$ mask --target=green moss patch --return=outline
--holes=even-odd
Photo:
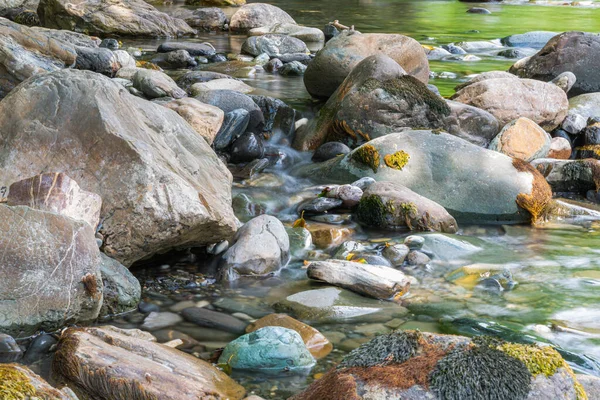
[[[365,367],[381,366],[392,364],[400,364],[405,362],[416,355],[419,347],[419,341],[421,334],[415,331],[407,332],[395,332],[378,336],[369,342],[362,345],[348,354],[338,366],[338,368]]]
[[[381,160],[380,154],[377,149],[373,146],[369,144],[365,144],[354,151],[352,155],[352,160],[371,168],[373,172],[377,173]]]
[[[501,351],[487,347],[476,347],[466,350],[460,349],[452,351],[439,361],[429,377],[430,388],[436,394],[439,399],[450,400],[523,400],[527,398],[530,388],[532,375],[523,362],[506,354]]]
[[[9,365],[0,365],[0,398],[4,400],[24,400],[36,395],[36,389],[31,383],[29,377],[13,366]]]

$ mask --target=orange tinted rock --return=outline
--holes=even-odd
[[[339,245],[348,239],[354,232],[354,230],[350,228],[336,226],[332,225],[316,223],[310,223],[307,227],[311,234],[314,244],[319,248],[327,248]]]
[[[253,332],[261,328],[269,326],[277,326],[291,329],[299,333],[311,354],[318,359],[325,357],[327,355],[332,351],[333,347],[327,338],[316,329],[297,320],[285,314],[270,314],[249,325],[246,329],[247,333]]]
[[[525,117],[521,117],[507,124],[497,136],[490,144],[489,148],[512,157],[518,158],[528,162],[538,158],[543,158],[547,156],[550,149],[551,138],[548,133],[533,121]]]
[[[550,150],[548,154],[548,158],[563,159],[567,160],[570,158],[572,151],[571,145],[567,139],[560,137],[556,137],[551,140]]]

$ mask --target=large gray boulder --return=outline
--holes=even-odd
[[[576,77],[576,82],[569,92],[570,96],[600,91],[600,70],[596,67],[600,61],[600,35],[596,34],[580,32],[565,32],[554,37],[536,54],[528,58],[520,60],[511,67],[510,72],[522,77],[546,81],[550,81],[565,72],[573,72]]]
[[[283,10],[275,6],[264,3],[250,3],[243,6],[233,14],[229,25],[231,30],[235,32],[245,32],[251,29],[279,23],[292,24],[296,24],[293,18]]]
[[[75,65],[77,54],[73,46],[53,38],[45,33],[12,22],[4,18],[0,18],[0,58],[0,99],[7,95],[17,85],[29,77],[57,70]]]
[[[304,82],[309,93],[315,97],[327,98],[333,94],[359,62],[371,55],[383,53],[398,63],[408,74],[413,76],[422,82],[427,84],[429,77],[429,66],[426,54],[421,45],[414,39],[399,34],[364,34],[354,31],[344,31],[329,41],[317,54],[308,67],[304,76]]]
[[[221,277],[227,281],[232,281],[242,276],[260,276],[275,272],[286,265],[290,258],[290,249],[289,238],[284,226],[277,218],[267,215],[261,215],[247,222],[236,234],[233,240],[233,245],[223,254],[221,262]]]
[[[366,176],[371,177],[378,181],[391,181],[402,185],[442,206],[459,222],[503,222],[512,223],[529,221],[531,217],[528,211],[533,210],[536,219],[550,200],[551,192],[543,177],[528,164],[496,152],[484,149],[452,135],[424,130],[418,131],[412,130],[387,135],[371,141],[348,154],[323,163],[300,168],[295,171],[297,175],[310,178],[323,183],[349,183]],[[518,203],[525,206],[528,212],[521,208]]]
[[[101,195],[103,202],[100,231],[104,237],[103,251],[127,266],[140,259],[179,246],[203,246],[228,238],[235,232],[237,224],[231,206],[231,175],[203,138],[174,111],[131,95],[120,85],[101,75],[87,71],[63,70],[31,79],[0,102],[0,186],[8,186],[13,182],[44,172],[63,172],[76,181],[82,189]]]
[[[23,206],[10,207],[0,204],[0,250],[3,254],[0,264],[0,331],[16,337],[33,335],[38,330],[53,331],[61,328],[66,324],[93,321],[98,315],[102,302],[102,281],[100,273],[100,254],[94,236],[94,231],[89,224],[50,212],[36,210]]]
[[[458,102],[449,102],[429,90],[425,84],[407,73],[397,62],[384,54],[377,54],[365,58],[357,64],[321,110],[313,128],[300,130],[295,138],[294,147],[300,150],[313,150],[325,142],[338,141],[353,147],[378,137],[412,128],[433,129],[443,128],[458,136],[485,146],[498,133],[498,122],[490,113]]]
[[[494,115],[502,126],[521,117],[527,117],[547,131],[551,131],[560,125],[566,116],[568,109],[568,100],[565,92],[559,87],[553,84],[530,79],[506,78],[498,78],[490,77],[462,87],[451,99],[466,104],[480,108],[489,112]]]
[[[197,33],[183,20],[174,18],[164,13],[142,0],[99,0],[95,1],[75,0],[41,0],[38,9],[38,13],[43,26],[56,29],[62,29],[102,36],[116,35],[125,36],[145,36],[150,37],[191,35]]]

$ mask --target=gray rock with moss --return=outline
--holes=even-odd
[[[392,182],[377,182],[368,188],[361,199],[356,211],[359,222],[368,226],[385,229],[396,230],[405,228],[424,231],[437,231],[449,233],[454,233],[458,230],[458,226],[454,218],[440,205],[426,198],[399,184]]]
[[[517,162],[505,155],[482,148],[449,134],[424,130],[395,133],[371,141],[348,154],[323,163],[297,168],[295,175],[312,178],[323,183],[349,183],[367,175],[378,181],[391,181],[402,185],[442,206],[459,222],[497,222],[516,223],[530,221],[530,214],[516,204],[519,195],[530,196],[532,205],[543,209],[548,200],[545,190],[542,197],[537,189],[546,189],[547,185],[540,174],[532,168]]]
[[[219,359],[219,364],[225,364],[236,370],[256,371],[269,374],[294,373],[308,373],[316,361],[307,348],[299,333],[293,330],[276,326],[268,326],[242,336],[228,344],[223,351]]]

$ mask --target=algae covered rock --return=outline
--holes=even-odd
[[[0,364],[0,397],[4,400],[36,399],[53,400],[78,400],[77,396],[68,388],[63,388],[61,391],[51,386],[27,367],[23,365],[15,364]]]
[[[70,328],[62,333],[53,362],[53,371],[64,380],[96,398],[111,398],[149,400],[159,399],[170,400],[196,400],[200,398],[220,400],[241,400],[244,396],[245,390],[223,372],[206,362],[173,348],[155,343],[156,339],[150,334],[137,330],[124,330],[108,326],[79,329]]]
[[[356,64],[333,94],[320,112],[315,129],[306,129],[304,135],[296,137],[294,145],[299,149],[314,149],[325,142],[340,141],[352,147],[378,137],[412,127],[435,128],[445,127],[444,120],[450,113],[450,109],[443,98],[439,97],[430,91],[423,82],[407,73],[395,60],[384,54],[376,54],[365,58]],[[308,71],[317,59],[309,65]]]
[[[497,339],[478,337],[472,340],[466,337],[425,333],[417,331],[400,331],[379,336],[349,353],[337,367],[331,370],[301,393],[294,396],[292,400],[343,399],[368,400],[401,399],[428,399],[479,400],[500,399],[523,400],[540,400],[552,398],[579,400],[587,399],[584,388],[559,353],[554,348],[510,343]]]
[[[390,181],[404,186],[418,194],[441,205],[459,222],[507,222],[511,223],[526,222],[540,217],[551,198],[551,190],[541,175],[529,164],[480,147],[449,134],[423,130],[419,131],[412,130],[387,135],[370,141],[346,155],[319,164],[298,168],[294,174],[323,183],[349,183],[366,176],[371,177],[378,181]]]
[[[307,348],[300,334],[294,330],[277,326],[267,326],[242,336],[228,344],[219,358],[219,364],[228,365],[235,370],[259,371],[273,374],[288,373],[307,373],[315,365],[316,361]]]
[[[449,233],[454,233],[458,230],[458,226],[454,218],[440,205],[419,195],[411,190],[399,184],[392,182],[376,182],[367,189],[361,199],[356,211],[357,218],[363,224],[374,227],[392,230],[407,228],[411,230],[434,231]]]

